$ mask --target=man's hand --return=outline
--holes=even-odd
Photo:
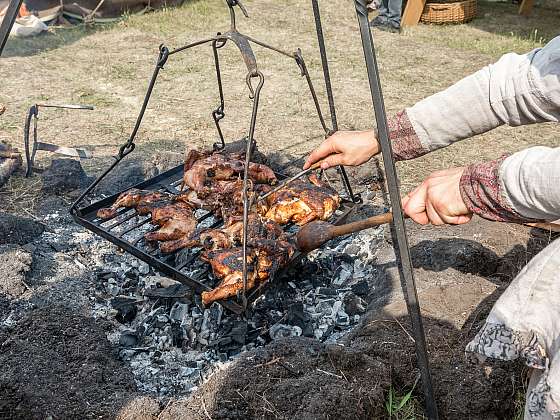
[[[453,224],[463,224],[468,222],[472,219],[472,214],[465,205],[461,195],[459,185],[461,177],[465,168],[461,167],[434,172],[419,186],[405,197],[403,198],[402,203],[404,212],[412,219],[416,222],[424,225],[430,223],[434,225]]]
[[[335,133],[327,139],[316,149],[309,155],[302,169],[306,169],[318,161],[324,159],[321,165],[322,170],[338,165],[355,166],[365,163],[380,151],[379,145],[375,134],[373,130],[367,131],[339,131]]]

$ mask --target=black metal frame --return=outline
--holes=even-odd
[[[34,104],[29,109],[26,118],[24,130],[24,140],[26,163],[26,170],[25,177],[31,176],[33,169],[35,156],[40,144],[37,133],[38,131],[37,127],[39,116],[39,108],[55,108],[62,109],[85,110],[94,110],[94,106],[84,105],[65,105],[43,104]],[[89,158],[90,156],[82,150],[78,149],[74,149],[78,158]],[[51,147],[55,145],[47,145]]]
[[[245,309],[247,304],[246,288],[247,280],[247,252],[246,237],[249,207],[248,180],[248,164],[251,160],[251,156],[254,144],[254,135],[259,104],[260,93],[265,81],[264,76],[257,66],[257,62],[251,44],[255,44],[295,60],[307,82],[322,126],[326,136],[332,133],[326,126],[318,99],[300,49],[291,54],[248,36],[240,33],[236,27],[236,19],[234,7],[238,6],[247,18],[247,13],[240,0],[226,0],[229,9],[231,26],[227,32],[180,47],[170,51],[166,46],[160,45],[158,58],[139,114],[132,132],[128,140],[120,149],[112,165],[93,182],[73,204],[70,211],[73,216],[79,216],[78,206],[93,190],[106,175],[111,172],[119,162],[135,149],[134,141],[145,112],[159,73],[164,67],[170,55],[198,46],[211,43],[214,57],[220,99],[220,103],[212,114],[220,139],[220,143],[215,144],[215,148],[220,149],[224,147],[225,143],[219,121],[225,117],[223,89],[221,79],[218,49],[222,48],[229,40],[237,46],[248,69],[245,79],[250,93],[249,97],[253,102],[253,108],[247,138],[246,158],[243,182],[243,197],[244,201],[242,246],[243,250],[243,304]],[[336,129],[336,119],[328,69],[325,58],[323,69],[329,95],[329,103],[334,128]],[[359,198],[354,195],[344,168],[340,167],[339,172],[348,195],[353,203]],[[319,39],[321,54],[326,57],[322,34]],[[256,87],[252,86],[255,79],[258,79]]]
[[[121,192],[119,192],[78,210],[73,214],[74,220],[89,230],[106,239],[168,276],[190,287],[198,294],[213,289],[208,283],[208,270],[196,279],[180,271],[189,266],[201,253],[188,250],[188,256],[183,258],[181,249],[169,254],[162,254],[157,247],[151,247],[144,242],[143,234],[147,232],[140,230],[143,226],[150,223],[151,216],[139,216],[134,209],[121,209],[116,216],[108,219],[100,219],[97,215],[97,211],[113,204]],[[131,187],[140,189],[166,192],[172,194],[178,194],[183,172],[183,165],[179,165],[155,177]],[[354,208],[354,202],[343,200],[342,214],[335,218],[334,224],[342,224]],[[233,299],[220,302],[223,306],[232,311],[239,314],[244,311],[244,305],[240,305]],[[262,289],[258,288],[247,297],[247,302],[253,301]],[[199,223],[213,216],[213,212],[207,212],[198,218]],[[302,255],[298,253],[292,257],[291,263],[295,262]],[[216,228],[223,222],[219,220],[211,225]],[[284,174],[276,173],[280,179],[285,178]],[[128,239],[127,235],[134,234],[135,238]],[[117,233],[119,228],[125,229]],[[149,229],[156,230],[157,226]]]
[[[387,183],[393,212],[393,234],[397,240],[396,253],[398,257],[399,272],[408,311],[411,321],[416,349],[417,359],[420,370],[426,404],[426,413],[429,419],[438,419],[438,413],[434,395],[425,337],[410,254],[403,213],[398,178],[396,171],[394,158],[389,139],[387,120],[379,75],[373,39],[369,26],[367,4],[366,0],[355,0],[355,5],[370,88],[378,134],[378,138],[381,146]]]
[[[0,56],[1,56],[6,43],[10,33],[12,27],[16,19],[23,0],[10,0],[6,13],[0,25]]]

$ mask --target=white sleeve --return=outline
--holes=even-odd
[[[463,79],[447,89],[421,101],[406,111],[424,149],[431,151],[477,134],[483,133],[503,124],[514,126],[543,122],[558,122],[560,118],[560,36],[555,38],[544,47],[523,55],[511,53],[505,55],[498,61]]]
[[[556,148],[542,147],[538,146],[530,148],[514,154],[505,159],[500,166],[498,177],[502,195],[511,208],[524,217],[533,219],[556,220],[560,219],[560,147]]]

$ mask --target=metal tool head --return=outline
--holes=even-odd
[[[41,150],[61,154],[66,156],[82,158],[91,158],[91,154],[88,150],[68,147],[38,141],[37,130],[37,123],[39,115],[39,108],[56,108],[78,110],[94,110],[93,106],[86,105],[66,104],[59,105],[55,104],[35,104],[30,107],[26,118],[24,132],[24,141],[26,160],[26,172],[25,176],[28,177],[32,174],[34,167],[34,161],[37,150]]]

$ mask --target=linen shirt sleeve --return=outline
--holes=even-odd
[[[516,126],[541,122],[558,122],[560,118],[560,37],[556,37],[544,47],[523,55],[511,53],[505,55],[498,61],[463,79],[447,89],[429,97],[406,109],[404,114],[416,136],[416,141],[399,141],[399,155],[406,159],[410,159],[451,144],[455,142],[490,130],[504,124]],[[396,117],[391,120],[395,123],[400,119]]]

